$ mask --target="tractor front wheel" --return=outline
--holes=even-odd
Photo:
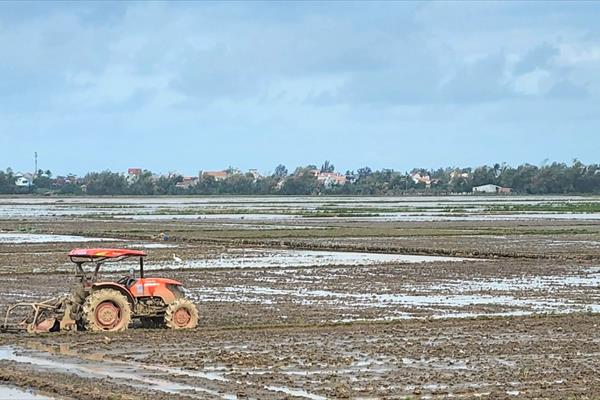
[[[103,289],[92,292],[86,299],[83,306],[83,317],[84,327],[90,331],[123,331],[127,329],[131,319],[131,308],[126,297],[117,291],[110,289]]]
[[[196,327],[198,323],[199,317],[198,311],[194,303],[189,300],[184,298],[180,298],[168,305],[164,317],[165,325],[171,329],[192,329]]]

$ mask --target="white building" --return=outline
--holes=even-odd
[[[32,185],[33,184],[31,179],[28,178],[23,176],[19,176],[15,181],[15,185],[18,187],[28,187]]]
[[[317,176],[317,181],[322,184],[323,184],[325,188],[330,188],[336,185],[346,185],[347,180],[346,176],[335,172],[320,172]]]
[[[504,194],[511,193],[511,189],[492,184],[488,184],[484,185],[473,187],[472,192],[475,193],[491,193],[493,194],[502,193]]]

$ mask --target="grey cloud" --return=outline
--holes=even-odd
[[[417,60],[413,59],[405,63],[399,62],[384,68],[373,71],[354,73],[345,85],[338,91],[334,97],[339,103],[368,103],[391,104],[426,103],[435,101],[439,95],[439,82],[442,77],[438,65],[432,60],[428,58],[421,58]]]
[[[453,77],[442,87],[442,94],[445,99],[458,102],[470,102],[491,101],[513,96],[505,80],[506,62],[506,56],[502,53],[496,53],[470,64],[461,67]]]
[[[524,74],[532,71],[536,69],[546,69],[550,67],[554,58],[558,56],[559,52],[558,48],[547,43],[545,43],[534,48],[524,55],[521,59],[515,66],[513,72],[516,74]]]
[[[3,94],[22,85],[24,91],[40,97],[54,97],[85,90],[66,79],[69,74],[81,73],[110,80],[111,67],[122,66],[136,76],[169,76],[168,89],[193,100],[211,101],[221,99],[260,101],[280,101],[276,94],[266,98],[264,94],[274,82],[334,76],[345,82],[337,91],[326,88],[307,95],[305,101],[312,104],[419,104],[447,102],[473,102],[503,99],[513,96],[507,81],[507,62],[505,53],[497,53],[498,43],[486,43],[486,54],[455,45],[454,38],[436,32],[437,26],[430,18],[446,18],[460,12],[444,5],[371,3],[365,6],[354,4],[343,7],[329,4],[318,7],[297,3],[290,8],[271,4],[195,3],[167,4],[155,3],[131,3],[118,7],[79,6],[75,8],[58,7],[26,17],[10,19],[0,27],[0,49],[14,68],[4,74],[6,81],[20,82]],[[548,68],[560,80],[568,76],[552,63],[558,51],[554,44],[547,41],[524,54],[511,73],[521,75],[538,68]],[[161,96],[161,90],[137,89],[132,85],[130,102],[143,101],[143,97]],[[572,96],[578,91],[564,83],[550,90],[552,96],[568,93]],[[495,6],[498,16],[492,19],[513,18],[513,7]],[[468,7],[471,14],[490,14],[490,8],[478,6]],[[464,62],[474,56],[483,57],[474,62]],[[27,44],[26,52],[18,39]],[[490,37],[499,38],[497,31]]]

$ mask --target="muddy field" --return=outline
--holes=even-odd
[[[120,334],[0,334],[0,398],[100,399],[171,398],[311,398],[600,398],[600,313],[600,242],[599,197],[512,197],[390,198],[84,198],[78,199],[0,198],[0,311],[13,302],[40,300],[63,293],[75,279],[66,254],[73,247],[126,247],[146,250],[148,274],[181,280],[200,309],[200,327],[186,332],[136,328]],[[113,280],[125,275],[132,265],[106,265],[104,277]]]

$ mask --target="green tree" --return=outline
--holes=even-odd
[[[320,171],[323,173],[333,173],[335,170],[335,168],[333,164],[331,164],[329,160],[325,160],[325,161],[321,167]]]
[[[307,168],[299,173],[287,179],[284,183],[280,191],[281,194],[290,195],[308,195],[317,193],[318,182],[316,176],[313,175],[308,168]]]
[[[149,195],[156,194],[156,188],[151,171],[144,170],[130,185],[128,191],[129,194],[138,195]]]
[[[0,170],[0,193],[5,194],[11,194],[15,193],[17,188],[15,184],[15,178],[11,169],[7,168],[6,172]]]
[[[359,179],[365,178],[371,175],[372,174],[372,170],[370,167],[366,166],[365,167],[359,168],[357,171],[357,172]]]
[[[83,193],[81,187],[77,185],[72,183],[68,183],[60,188],[58,192],[59,194],[68,195],[79,195]]]
[[[487,166],[481,166],[476,168],[473,172],[472,185],[475,186],[479,186],[489,184],[496,184],[496,175],[494,169]]]
[[[33,180],[33,184],[36,188],[43,189],[48,189],[52,188],[52,181],[51,176],[52,174],[50,170],[48,170],[45,172],[40,169],[35,176]]]
[[[84,182],[87,188],[87,193],[94,195],[122,195],[128,193],[128,186],[126,178],[123,174],[115,173],[108,171],[104,171],[102,172],[96,172],[88,173],[84,178]]]
[[[279,164],[275,169],[273,176],[274,176],[278,178],[284,178],[288,175],[288,171],[284,164]]]

